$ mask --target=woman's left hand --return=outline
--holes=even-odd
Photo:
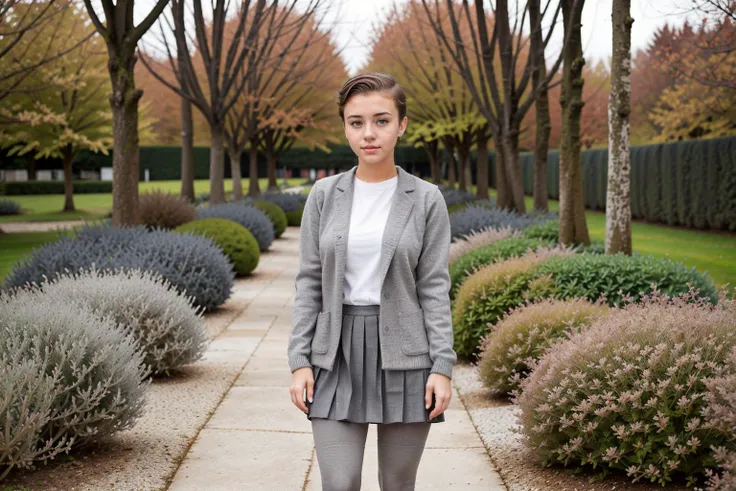
[[[449,406],[452,394],[451,389],[451,379],[444,375],[437,373],[431,373],[428,378],[425,393],[425,409],[429,408],[432,402],[432,394],[435,393],[435,407],[429,416],[430,420],[443,413]]]

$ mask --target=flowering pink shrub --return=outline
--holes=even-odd
[[[718,430],[725,432],[730,435],[731,441],[736,441],[736,346],[733,346],[731,356],[732,374],[711,380],[706,383],[708,390],[707,397],[708,405],[704,412],[705,419]],[[716,491],[733,491],[736,487],[736,451],[730,451],[724,447],[716,448],[716,460],[721,464],[723,471],[721,475],[711,474],[709,481],[709,490]]]
[[[641,304],[631,304],[593,322],[589,328],[554,346],[539,362],[536,368],[522,384],[523,392],[517,400],[522,410],[520,421],[525,443],[534,450],[545,465],[558,464],[594,467],[602,478],[612,470],[624,471],[633,481],[647,480],[663,484],[683,475],[691,485],[717,465],[715,449],[736,450],[736,442],[728,432],[705,419],[709,381],[734,375],[736,369],[728,360],[736,341],[736,302],[724,299],[716,307],[705,301],[696,301],[693,291],[671,299],[656,292],[650,297],[644,297]]]
[[[539,359],[554,343],[610,311],[607,306],[593,304],[585,299],[558,300],[547,299],[542,301],[515,309],[505,316],[482,341],[479,365],[480,378],[485,386],[500,394],[513,393],[518,389],[522,380],[527,377]]]

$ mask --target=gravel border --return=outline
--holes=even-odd
[[[611,477],[600,483],[588,483],[589,475],[573,476],[562,467],[546,468],[538,464],[536,458],[522,443],[519,435],[511,430],[518,427],[516,419],[520,409],[506,399],[495,397],[481,385],[476,366],[466,363],[457,363],[453,371],[453,383],[468,411],[471,419],[486,448],[491,459],[509,491],[652,491],[656,490],[683,491],[689,488],[677,486],[665,486],[646,484],[633,484],[624,478]]]

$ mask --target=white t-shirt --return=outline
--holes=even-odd
[[[354,177],[354,190],[348,238],[343,302],[350,305],[380,305],[380,291],[381,287],[378,275],[380,262],[383,234],[398,183],[398,175],[380,182],[366,182]]]

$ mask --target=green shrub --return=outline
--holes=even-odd
[[[547,242],[558,243],[559,241],[559,220],[551,220],[538,224],[532,225],[523,230],[522,232],[525,237],[543,240]]]
[[[233,269],[239,277],[247,275],[257,267],[260,257],[260,252],[258,243],[253,235],[243,226],[233,221],[219,218],[207,218],[192,221],[176,228],[175,232],[205,236],[213,240],[217,246],[221,249],[233,264]]]
[[[533,250],[546,245],[550,245],[538,239],[532,239],[520,237],[510,237],[497,241],[490,245],[473,250],[459,258],[450,268],[451,285],[450,296],[454,298],[460,286],[466,278],[479,268],[491,264],[513,257],[520,256],[529,250]]]
[[[553,258],[536,268],[536,276],[550,275],[554,281],[555,297],[561,298],[585,297],[594,302],[603,295],[609,305],[620,305],[627,294],[638,300],[641,296],[652,292],[652,285],[667,295],[674,296],[689,291],[688,284],[698,289],[701,295],[709,297],[714,303],[718,297],[715,287],[705,274],[670,259],[639,255],[627,256],[623,254],[609,255],[589,255],[585,254],[567,258]]]
[[[0,377],[0,419],[2,423],[0,434],[0,477],[13,467],[27,467],[34,461],[43,461],[62,451],[81,446],[132,427],[143,412],[148,373],[143,364],[143,356],[132,337],[124,332],[111,318],[101,318],[89,310],[67,302],[65,298],[55,298],[36,291],[19,289],[12,295],[0,294]]]
[[[736,450],[736,439],[704,419],[703,414],[708,405],[706,384],[710,379],[735,373],[728,359],[736,343],[736,306],[732,300],[714,306],[705,301],[696,303],[693,293],[672,300],[656,292],[640,304],[629,305],[597,320],[588,328],[555,346],[545,354],[522,385],[522,393],[517,401],[521,409],[520,421],[525,443],[545,465],[562,464],[576,469],[593,467],[602,478],[612,471],[625,473],[633,482],[647,480],[663,484],[684,476],[691,485],[716,465],[716,448]]]
[[[101,317],[109,316],[133,336],[145,355],[144,364],[149,367],[154,375],[163,374],[199,360],[203,355],[208,343],[208,337],[202,317],[193,304],[193,300],[179,292],[167,281],[158,274],[134,270],[109,272],[90,270],[74,274],[66,274],[42,285],[43,292],[52,297],[60,298],[91,310]]]
[[[461,238],[458,238],[451,243],[449,254],[449,265],[451,266],[457,262],[462,256],[472,251],[495,243],[500,240],[510,237],[520,237],[521,235],[519,231],[514,230],[509,227],[501,228],[489,228],[473,232]]]
[[[145,225],[150,228],[157,228],[172,229],[191,221],[196,218],[196,212],[194,207],[188,203],[186,199],[178,195],[168,193],[156,189],[150,192],[142,193],[139,198],[139,223]]]
[[[609,306],[620,305],[627,297],[636,300],[658,288],[665,294],[674,295],[687,292],[690,284],[711,301],[716,301],[716,289],[704,275],[677,262],[668,259],[649,256],[601,255],[575,254],[571,249],[546,256],[544,261],[534,261],[534,267],[519,275],[504,272],[503,267],[498,268],[499,274],[509,274],[507,278],[498,278],[493,267],[504,263],[486,266],[465,280],[460,286],[455,296],[455,323],[458,353],[466,356],[475,351],[482,336],[490,325],[494,324],[500,315],[528,300],[547,298],[567,299],[572,298],[586,298],[591,301],[598,301],[602,296]],[[483,275],[477,276],[483,269],[488,269]],[[474,277],[472,286],[465,287]]]
[[[504,261],[482,267],[466,279],[459,288],[454,300],[453,315],[454,341],[455,350],[458,356],[468,358],[477,353],[482,339],[501,316],[523,303],[529,283],[534,279],[534,267],[545,259],[555,255],[570,255],[570,251],[558,249],[538,249],[537,251]]]
[[[276,204],[271,202],[260,200],[256,200],[252,205],[265,213],[274,225],[274,233],[276,238],[279,238],[285,231],[288,225],[288,219],[286,213]]]
[[[607,313],[609,308],[603,305],[595,305],[584,299],[574,299],[561,301],[548,299],[512,310],[497,323],[492,332],[482,340],[479,367],[481,381],[486,387],[499,394],[516,393],[522,380],[526,378],[543,354],[547,352],[554,343],[579,330],[585,325]]]
[[[304,209],[302,205],[302,208],[298,210],[286,212],[287,220],[289,226],[300,226],[301,224],[303,211]]]

